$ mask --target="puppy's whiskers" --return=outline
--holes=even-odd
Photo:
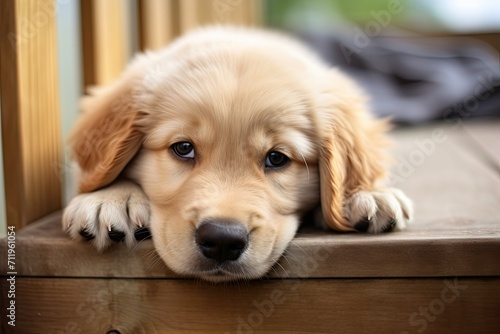
[[[136,251],[136,250],[139,245],[140,244],[148,240],[151,240],[149,239],[143,239],[139,241],[134,245],[132,245],[134,246],[130,248],[129,253],[131,253],[135,251]]]
[[[288,277],[288,273],[286,269],[279,263],[279,262],[278,260],[275,264],[279,266],[283,271],[286,277]],[[279,276],[280,276],[276,270],[275,271],[278,277]],[[274,266],[273,267],[274,269]]]
[[[155,250],[151,250],[147,255],[146,260],[145,262],[149,263],[149,262],[151,263],[147,266],[146,271],[150,273],[153,269],[163,262],[161,258]],[[154,257],[153,258],[153,259],[150,258]]]
[[[311,256],[299,245],[298,245],[296,241],[292,240],[289,242],[294,245],[300,249],[306,256]]]
[[[287,262],[290,267],[292,267],[292,265],[290,261],[289,261],[287,256],[286,253],[287,252],[286,250],[284,254],[283,252],[282,258]]]
[[[160,263],[164,263],[162,257],[163,256],[165,255],[166,257],[168,254],[168,250],[169,246],[174,242],[172,241],[165,245],[164,249],[159,250],[157,249],[151,251],[150,254],[147,259],[149,260],[151,256],[155,256],[156,254],[156,259],[154,259],[152,263],[148,269],[148,271],[151,270]]]

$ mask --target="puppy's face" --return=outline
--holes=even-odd
[[[140,110],[146,114],[141,125],[146,136],[143,147],[129,169],[129,173],[141,186],[151,201],[153,238],[157,251],[169,267],[180,273],[217,281],[259,277],[266,273],[279,257],[295,234],[301,214],[319,201],[318,154],[314,120],[311,115],[312,100],[294,63],[284,64],[266,54],[235,54],[234,50],[228,54],[210,54],[195,57],[197,61],[179,60],[178,64],[152,67],[146,75],[142,90],[136,93]]]

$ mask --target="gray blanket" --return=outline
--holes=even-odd
[[[395,122],[411,124],[440,119],[446,119],[458,117],[464,118],[500,115],[500,71],[498,54],[486,45],[473,39],[453,38],[387,38],[377,37],[371,38],[365,35],[301,34],[304,40],[320,53],[322,57],[333,65],[339,67],[356,79],[361,86],[370,94],[373,111],[380,116],[391,116]]]

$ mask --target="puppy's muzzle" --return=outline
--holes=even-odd
[[[246,249],[248,244],[248,234],[246,228],[239,223],[231,221],[211,220],[209,221],[205,221],[197,228],[196,233],[195,240],[201,252],[206,258],[215,260],[220,264],[229,261],[236,261]]]

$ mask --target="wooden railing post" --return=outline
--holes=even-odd
[[[2,139],[7,219],[8,224],[19,228],[61,207],[61,176],[59,172],[61,147],[58,77],[55,0],[1,0],[0,5],[0,86],[2,121]]]

